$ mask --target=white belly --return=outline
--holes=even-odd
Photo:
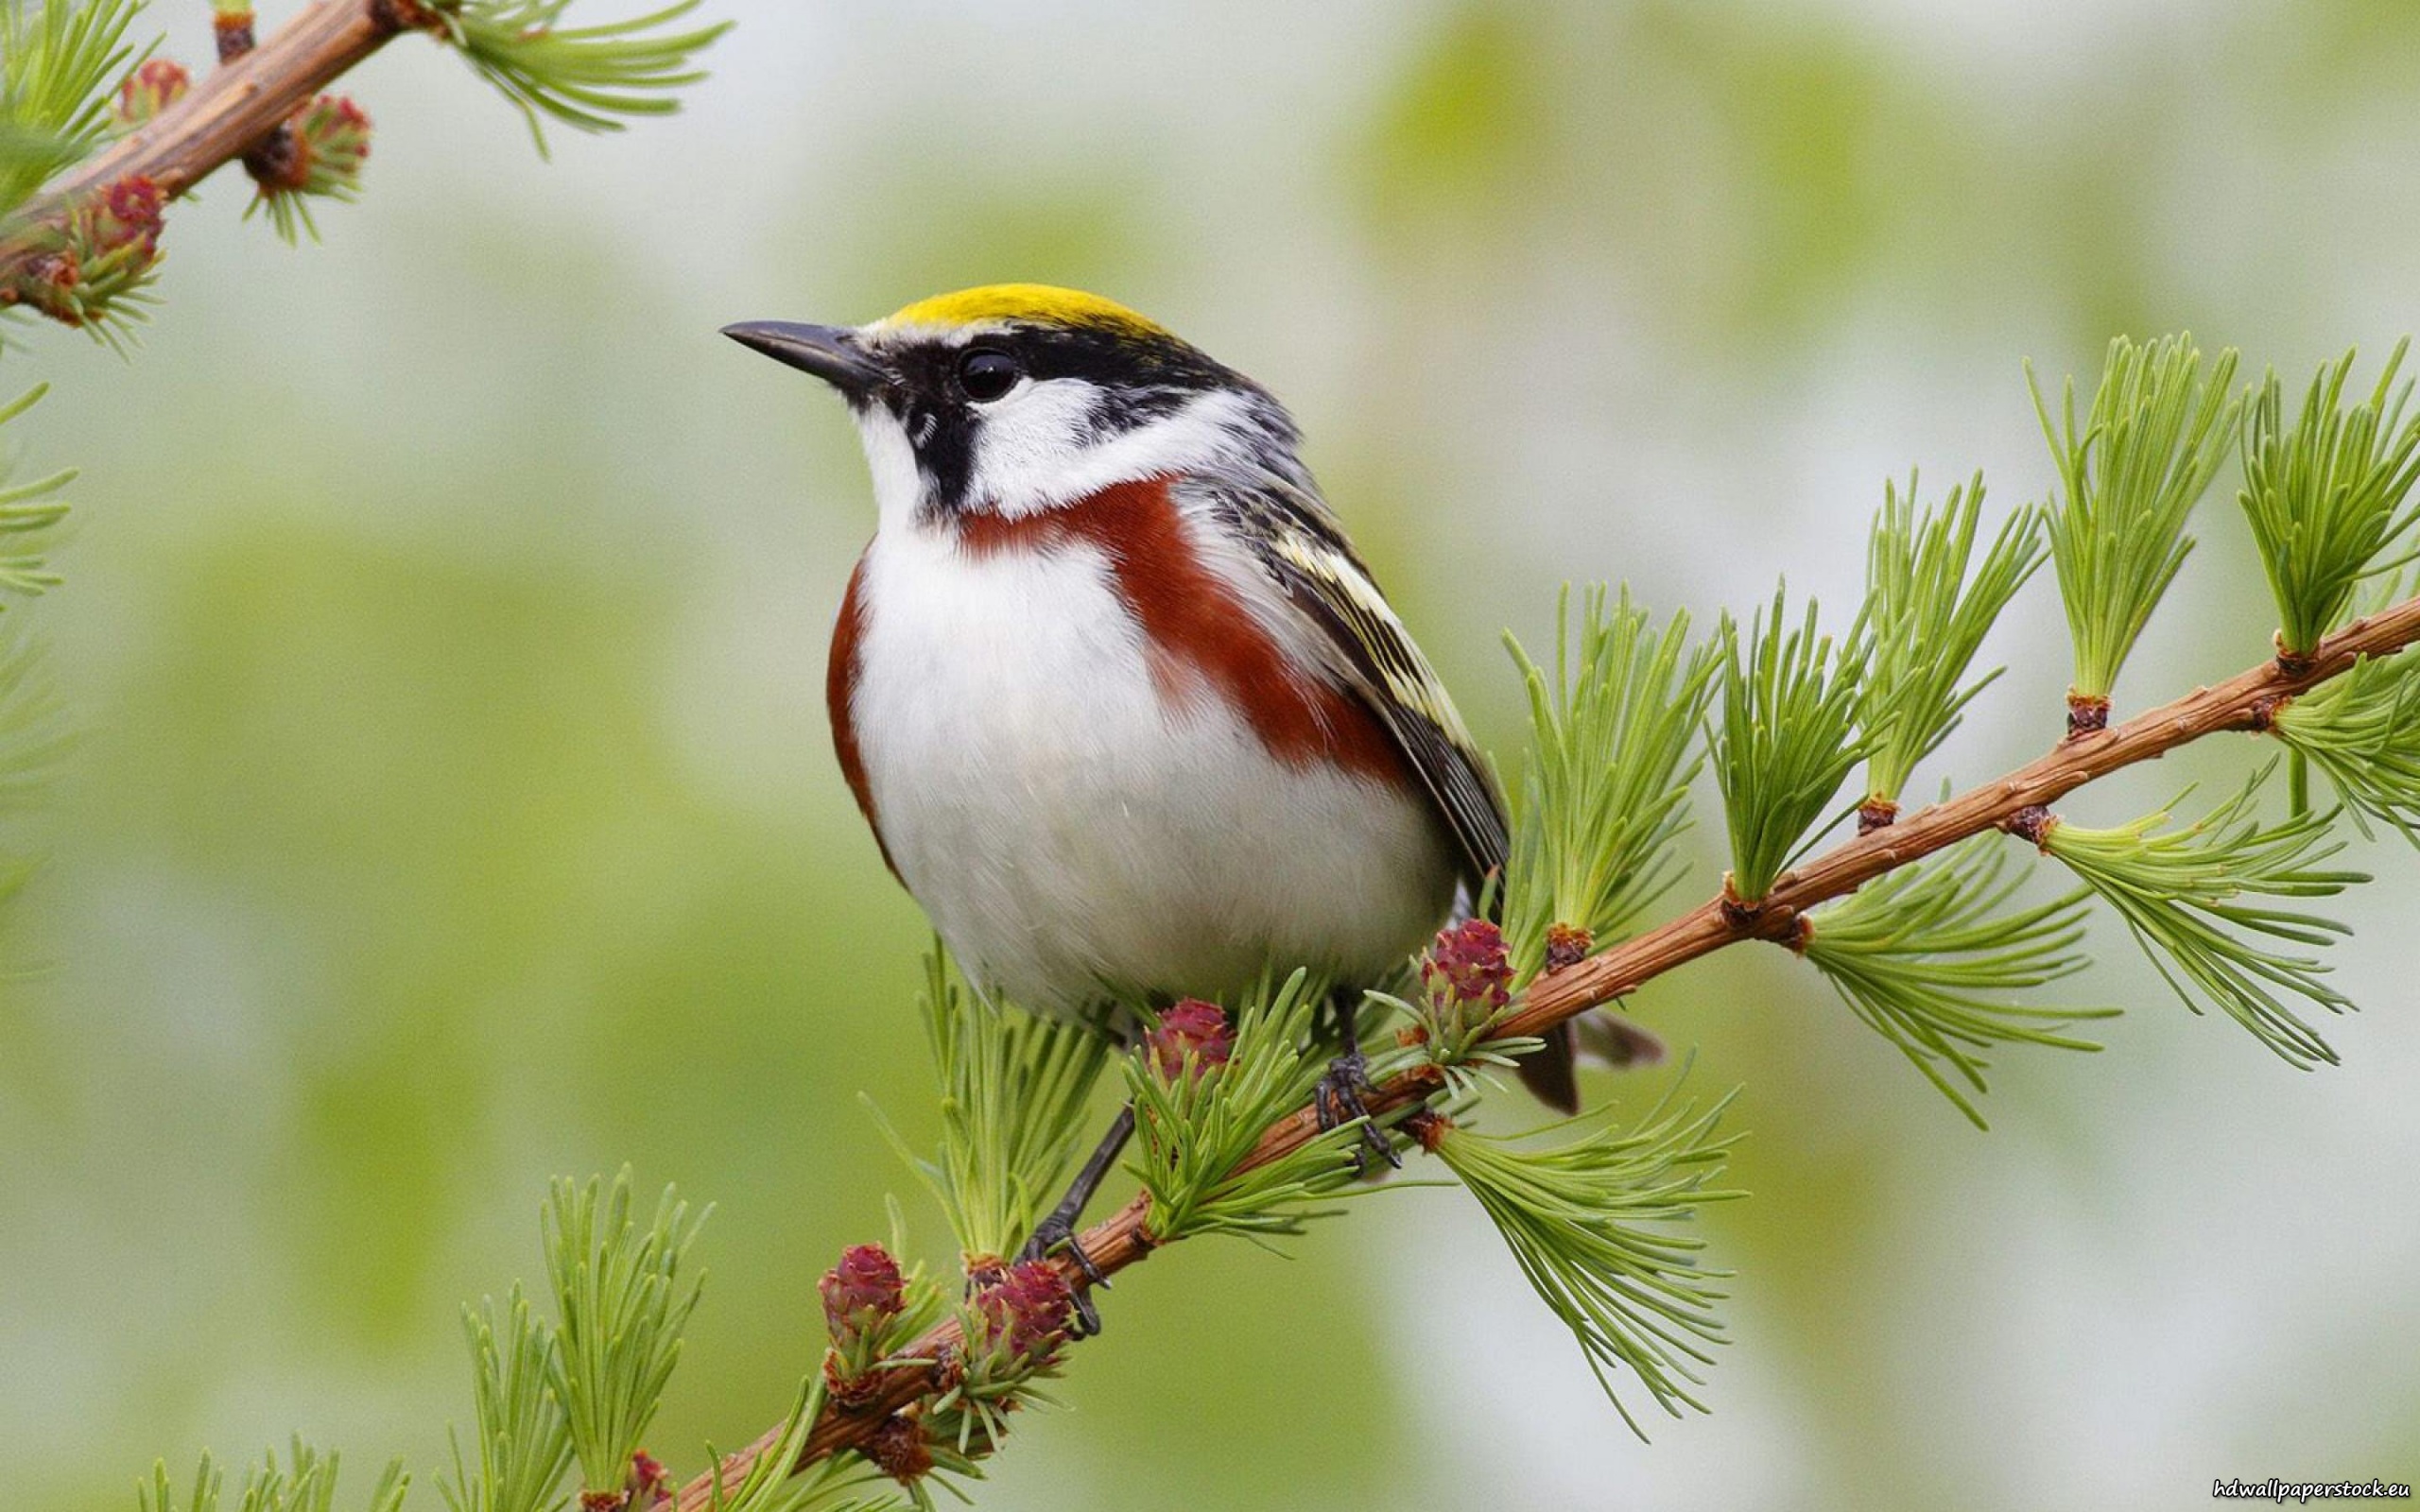
[[[1380,979],[1442,923],[1455,889],[1452,842],[1421,798],[1340,770],[1281,764],[1218,696],[1167,701],[1154,685],[1140,633],[1115,596],[1105,561],[1090,547],[967,556],[936,533],[887,529],[867,558],[853,722],[875,813],[892,863],[971,978],[1028,1006],[1068,1012],[1148,994],[1231,997],[1269,967],[1312,966],[1364,984]]]

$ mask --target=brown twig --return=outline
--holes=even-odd
[[[17,212],[0,233],[0,268],[33,249],[33,234],[80,197],[131,178],[148,179],[167,198],[182,196],[227,163],[240,158],[338,77],[405,29],[418,10],[399,9],[393,0],[317,0],[269,39],[199,79],[183,97],[52,183]]]
[[[2264,710],[2347,670],[2360,656],[2388,654],[2420,640],[2420,596],[2362,619],[2324,642],[2304,664],[2290,668],[2274,660],[2110,728],[2071,736],[2045,756],[1996,781],[1835,847],[1802,868],[1784,873],[1752,911],[1719,898],[1575,966],[1539,978],[1501,1029],[1506,1036],[1534,1035],[1625,994],[1655,977],[1730,944],[1774,936],[1772,918],[1791,919],[1885,873],[2048,804],[2085,783],[2215,732],[2261,729]],[[809,1439],[801,1465],[861,1444],[884,1420],[931,1389],[933,1365],[904,1362],[887,1372],[880,1399],[858,1411],[827,1410]],[[1144,1226],[1148,1199],[1139,1193],[1115,1214],[1086,1231],[1080,1240],[1099,1271],[1110,1274],[1147,1258],[1157,1246]],[[1269,1128],[1242,1169],[1263,1165],[1310,1142],[1319,1132],[1314,1111],[1306,1107]],[[1436,1085],[1425,1067],[1392,1078],[1364,1099],[1374,1118],[1421,1102]],[[944,1323],[901,1353],[900,1362],[944,1360],[959,1342],[955,1323]],[[779,1440],[778,1428],[717,1467],[729,1486]],[[691,1481],[678,1498],[678,1512],[698,1512],[711,1502],[715,1471]],[[1072,1262],[1063,1262],[1072,1282],[1079,1278]]]

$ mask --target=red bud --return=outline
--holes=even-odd
[[[861,1245],[845,1249],[838,1264],[825,1273],[818,1286],[833,1344],[842,1349],[905,1310],[904,1278],[895,1261],[879,1245]]]
[[[1233,1053],[1234,1036],[1225,1013],[1219,1005],[1199,999],[1184,998],[1162,1014],[1145,1040],[1152,1068],[1162,1080],[1172,1083],[1182,1074],[1190,1057],[1196,1076],[1227,1064]]]
[[[1056,1265],[1045,1261],[1028,1261],[1011,1266],[1004,1279],[976,1295],[975,1306],[983,1337],[981,1345],[997,1367],[1030,1371],[1054,1362],[1059,1349],[1068,1339],[1073,1316],[1073,1296],[1067,1280]]]
[[[1484,919],[1471,919],[1440,933],[1421,964],[1422,983],[1431,1001],[1442,1006],[1478,1007],[1493,1012],[1509,1005],[1512,971],[1503,939],[1496,925]]]
[[[121,124],[131,127],[149,121],[189,92],[191,80],[186,69],[170,59],[155,58],[146,61],[122,81],[114,112]]]

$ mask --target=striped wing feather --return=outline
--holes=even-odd
[[[1298,610],[1322,632],[1355,691],[1384,723],[1461,845],[1474,894],[1504,865],[1509,846],[1505,811],[1492,778],[1440,679],[1316,498],[1282,483],[1266,495],[1275,517],[1253,533],[1268,569]]]
[[[1323,501],[1306,489],[1270,474],[1253,488],[1220,501],[1238,514],[1245,537],[1255,542],[1264,565],[1305,620],[1319,628],[1355,692],[1383,721],[1461,845],[1474,899],[1503,866],[1509,851],[1508,823],[1497,787],[1442,683],[1340,532]],[[1568,1114],[1579,1108],[1573,1026],[1567,1022],[1547,1033],[1543,1048],[1518,1062],[1520,1079],[1539,1099]]]

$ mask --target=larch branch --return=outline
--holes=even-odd
[[[17,212],[0,240],[0,266],[25,253],[26,232],[56,216],[78,197],[133,177],[148,178],[168,198],[182,196],[225,163],[239,157],[352,68],[425,14],[412,0],[317,0],[265,43],[238,59],[201,77],[187,94],[154,118],[65,173]]]
[[[2048,805],[2085,783],[2218,731],[2263,730],[2280,703],[2344,672],[2360,657],[2390,654],[2420,640],[2420,596],[2361,619],[2328,639],[2307,660],[2269,662],[2112,727],[2069,737],[2044,756],[2001,778],[1843,843],[1779,877],[1768,896],[1743,909],[1720,897],[1578,964],[1537,979],[1500,1028],[1505,1036],[1533,1035],[1612,1001],[1677,967],[1742,940],[1784,936],[1804,911],[1978,833],[1999,827],[2027,808]],[[802,1465],[859,1445],[890,1416],[933,1389],[936,1365],[959,1344],[957,1325],[942,1323],[899,1355],[877,1399],[853,1411],[828,1407],[804,1451]],[[1144,1226],[1149,1200],[1139,1193],[1115,1213],[1083,1232],[1080,1241],[1101,1273],[1113,1273],[1146,1259],[1159,1245]],[[676,1512],[700,1512],[711,1502],[716,1474],[730,1486],[779,1441],[778,1428],[683,1488]],[[1255,1168],[1302,1146],[1320,1134],[1315,1111],[1307,1106],[1268,1129],[1240,1169]],[[1374,1118],[1422,1102],[1438,1085],[1433,1071],[1423,1066],[1391,1078],[1365,1101]],[[1072,1284],[1084,1284],[1072,1261],[1060,1261]]]

